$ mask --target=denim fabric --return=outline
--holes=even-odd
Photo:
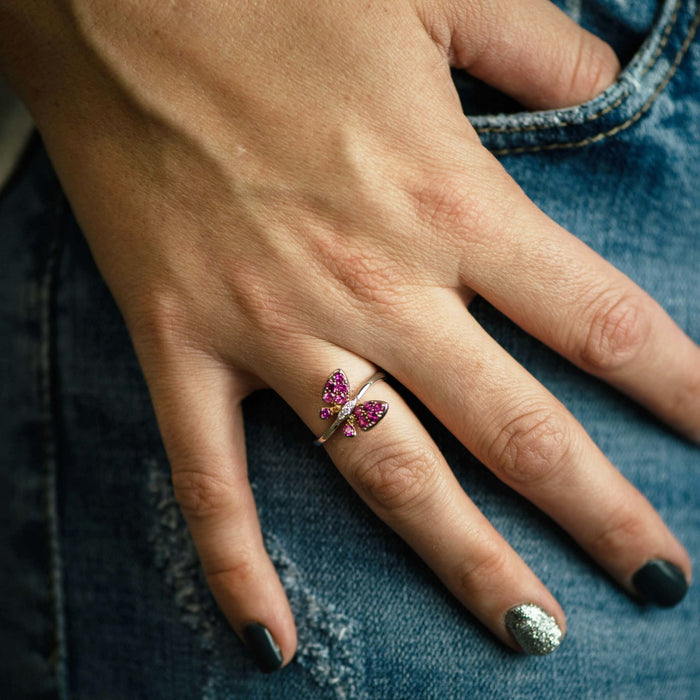
[[[190,539],[173,498],[168,468],[146,389],[120,315],[99,276],[38,139],[0,200],[0,621],[0,697],[149,698],[626,698],[700,698],[700,594],[694,585],[677,609],[645,609],[630,599],[548,519],[483,468],[420,406],[415,406],[470,496],[561,602],[568,616],[568,637],[550,658],[523,657],[507,650],[457,604],[408,547],[372,515],[337,472],[292,411],[270,391],[256,394],[244,404],[251,476],[268,549],[289,595],[300,635],[296,661],[275,675],[261,676],[216,608],[204,583]],[[600,0],[560,3],[577,19],[606,37],[630,63],[618,82],[602,96],[578,108],[548,112],[474,116],[472,120],[487,145],[542,208],[653,294],[690,336],[700,342],[700,45],[694,35],[700,17],[697,1]],[[472,311],[495,338],[565,403],[620,470],[646,494],[698,563],[700,559],[700,451],[608,386],[582,373],[521,331],[482,301]],[[500,99],[478,84],[457,79],[466,111],[488,112]]]

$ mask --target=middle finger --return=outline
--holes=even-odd
[[[463,302],[453,290],[436,291],[424,323],[404,323],[401,342],[392,342],[392,337],[381,337],[371,352],[383,366],[416,395],[471,452],[505,482],[551,516],[629,591],[634,593],[633,576],[650,560],[663,559],[681,568],[687,581],[690,577],[690,558],[645,497],[619,473],[566,408],[491,338],[465,309]]]

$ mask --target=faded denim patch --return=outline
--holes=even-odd
[[[235,635],[219,610],[207,587],[194,544],[174,495],[169,470],[156,459],[147,459],[144,465],[149,476],[148,488],[154,515],[148,537],[153,548],[155,565],[162,572],[163,580],[170,591],[184,624],[200,637],[202,648],[208,658],[207,671],[209,679],[203,692],[203,698],[231,697],[231,674],[237,665],[234,656],[245,657],[241,644],[236,644]],[[279,539],[274,534],[264,533],[265,545],[286,592],[297,626],[298,644],[293,663],[304,669],[317,685],[339,700],[351,700],[361,697],[364,674],[361,629],[358,623],[338,610],[334,604],[325,601],[305,583],[303,573],[286,553]]]
[[[149,478],[149,493],[156,517],[149,530],[148,539],[153,547],[155,564],[162,573],[164,581],[171,590],[183,622],[200,636],[203,648],[211,652],[213,642],[215,621],[213,600],[207,589],[195,547],[175,499],[168,470],[162,469],[157,460],[149,459],[145,464]]]
[[[309,672],[319,686],[332,689],[335,697],[341,700],[349,700],[360,697],[363,675],[361,629],[358,623],[339,611],[335,605],[325,602],[306,585],[298,568],[285,553],[278,539],[271,535],[265,535],[265,545],[276,568],[286,592],[297,624],[298,644],[295,660]]]

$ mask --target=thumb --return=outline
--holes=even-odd
[[[619,74],[620,64],[612,48],[605,42],[582,28],[548,0],[439,0],[430,3],[433,16],[425,16],[432,24],[432,34],[441,42],[443,36],[452,67],[460,68],[516,99],[526,107],[534,109],[550,109],[576,105],[591,99],[611,85]]]

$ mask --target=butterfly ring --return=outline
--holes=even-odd
[[[330,405],[321,408],[319,412],[320,418],[325,420],[336,417],[328,429],[315,441],[314,445],[320,445],[326,442],[344,422],[343,433],[346,437],[354,437],[357,433],[357,428],[366,431],[375,426],[385,415],[389,407],[387,402],[372,400],[360,403],[361,398],[373,384],[384,379],[385,375],[381,372],[376,373],[362,385],[354,397],[350,397],[349,382],[346,375],[342,369],[337,369],[328,378],[325,384],[322,396],[324,402]]]

